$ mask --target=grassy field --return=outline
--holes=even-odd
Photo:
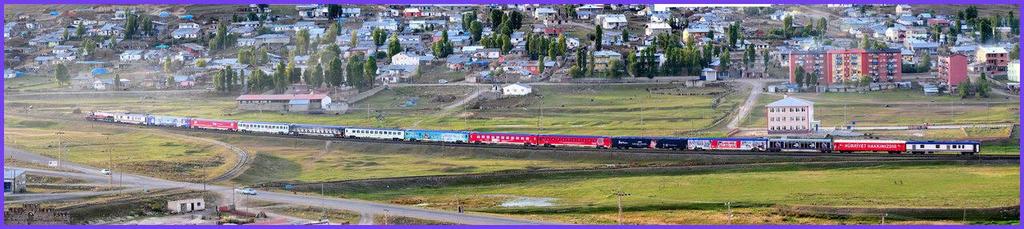
[[[354,212],[332,209],[326,209],[312,207],[298,206],[285,206],[281,207],[271,207],[267,209],[279,214],[305,219],[314,220],[320,219],[325,216],[332,224],[336,223],[341,224],[354,224],[359,222],[360,215],[358,213]]]
[[[920,165],[915,166],[878,166],[874,167],[809,170],[778,169],[763,171],[735,171],[710,174],[633,176],[621,177],[564,177],[528,181],[523,183],[394,190],[371,193],[350,193],[345,196],[398,203],[418,198],[414,203],[441,206],[459,200],[472,204],[467,206],[478,211],[533,215],[553,214],[563,218],[563,213],[605,214],[614,212],[616,201],[610,194],[619,189],[631,194],[623,200],[624,207],[630,211],[703,210],[720,210],[727,201],[739,208],[761,208],[778,204],[793,205],[884,207],[987,207],[1019,205],[1019,165]],[[554,206],[506,208],[497,205],[511,197],[553,198]]]
[[[17,78],[4,80],[5,90],[10,91],[30,91],[37,90],[58,89],[59,87],[56,81],[51,77],[43,75],[25,74],[24,76]]]
[[[208,143],[153,131],[128,129],[99,124],[86,124],[78,122],[70,122],[60,123],[5,115],[4,142],[7,145],[56,158],[63,155],[58,155],[58,142],[55,132],[64,132],[62,140],[67,149],[66,155],[70,161],[102,168],[111,168],[111,162],[115,163],[112,170],[125,170],[129,172],[168,179],[187,181],[194,181],[201,178],[209,178],[230,168],[229,162],[236,160],[236,155],[227,149]]]
[[[308,182],[393,177],[427,175],[478,173],[520,169],[568,168],[595,167],[600,165],[596,162],[570,160],[550,160],[502,157],[494,155],[467,153],[455,153],[456,149],[439,156],[423,147],[408,147],[397,145],[365,144],[350,144],[342,142],[331,144],[329,153],[324,151],[325,143],[321,141],[307,140],[284,140],[266,137],[244,137],[202,134],[197,136],[210,137],[232,144],[244,147],[249,151],[258,153],[250,169],[233,181],[240,184],[250,184],[274,181],[291,181]],[[465,151],[470,149],[457,149]]]
[[[526,106],[495,110],[458,109],[454,112],[445,112],[436,109],[449,103],[436,102],[433,98],[442,95],[464,95],[473,89],[463,87],[435,92],[420,91],[416,88],[402,88],[383,92],[353,106],[357,110],[341,115],[282,114],[275,112],[248,112],[235,110],[234,96],[205,96],[201,99],[177,96],[155,97],[113,97],[98,99],[93,97],[12,99],[4,101],[8,107],[32,107],[36,110],[69,113],[76,108],[86,111],[101,110],[115,110],[198,117],[295,123],[312,123],[363,126],[488,131],[514,131],[548,133],[561,133],[615,135],[675,135],[697,131],[702,135],[716,136],[725,134],[720,131],[707,131],[716,120],[725,118],[746,96],[741,93],[731,93],[716,102],[712,96],[698,95],[665,95],[648,93],[645,86],[605,86],[581,88],[568,88],[537,86],[534,92],[541,96],[530,98]],[[409,108],[400,107],[409,99],[414,97],[419,98],[416,106]],[[362,107],[369,103],[374,111],[368,115]],[[645,121],[640,125],[641,115]],[[378,121],[378,112],[383,119]]]
[[[856,121],[858,126],[887,126],[920,125],[924,123],[936,124],[1018,123],[1019,102],[1001,97],[961,99],[953,96],[927,96],[915,90],[893,90],[895,91],[858,93],[801,93],[792,95],[815,103],[815,118],[821,121],[823,126],[841,126],[852,121]],[[766,123],[763,109],[753,109],[750,116],[745,119],[741,126],[748,127],[764,127]],[[782,98],[781,95],[764,94],[759,100],[755,108],[762,108],[767,104]]]

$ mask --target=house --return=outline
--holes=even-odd
[[[25,192],[27,183],[27,179],[26,174],[24,170],[14,169],[4,169],[4,193],[7,194],[20,193]]]
[[[659,23],[652,22],[646,24],[645,34],[648,36],[656,36],[660,34],[666,33],[670,33],[672,28],[671,27],[668,23],[663,22]]]
[[[123,62],[137,61],[142,59],[143,57],[143,50],[127,50],[120,54],[120,60]]]
[[[597,51],[593,52],[594,60],[594,70],[601,71],[607,70],[609,66],[612,61],[619,61],[620,65],[622,62],[622,55],[618,52],[607,50],[603,50],[601,51]]]
[[[551,8],[545,7],[541,7],[534,10],[534,17],[538,19],[539,20],[545,20],[552,17],[556,16],[558,12],[555,10]]]
[[[259,111],[275,111],[298,112],[319,112],[324,108],[329,106],[332,102],[331,98],[325,94],[317,94],[284,94],[262,95],[242,95],[236,98],[238,104],[238,108],[242,110]]]
[[[361,8],[357,8],[354,7],[350,8],[342,8],[340,16],[344,18],[360,17],[361,15]]]
[[[967,56],[960,54],[953,54],[949,55],[945,55],[938,58],[936,69],[939,79],[946,81],[946,84],[954,88],[962,82],[967,79],[967,70],[968,60]]]
[[[160,61],[164,59],[169,54],[167,50],[165,49],[153,49],[146,51],[143,55],[143,59],[153,61]]]
[[[189,23],[180,23],[178,26],[178,28],[185,28],[200,29],[201,27],[199,24],[195,23],[187,22]]]
[[[418,66],[421,62],[422,56],[406,52],[402,52],[395,55],[391,57],[391,65],[403,65]]]
[[[1007,70],[1009,61],[1009,52],[1004,47],[996,46],[982,46],[977,48],[975,60],[978,64],[975,71],[978,72],[982,72],[988,74],[988,76],[1003,75],[1007,74]]]
[[[514,83],[516,84],[513,84],[502,87],[502,95],[505,96],[520,96],[527,95],[531,93],[532,93],[532,87],[528,85],[518,83]]]
[[[708,81],[717,81],[718,77],[718,71],[712,68],[704,68],[701,73],[701,80]]]
[[[328,15],[329,9],[327,5],[313,4],[304,4],[300,5],[295,5],[298,14],[300,18],[307,19],[325,19]]]
[[[167,202],[167,208],[169,212],[173,214],[190,212],[195,211],[200,211],[205,209],[204,198],[195,198],[193,199],[173,200]]]
[[[257,46],[266,44],[269,45],[286,45],[290,43],[290,37],[284,34],[265,34],[254,37]]]
[[[710,32],[710,28],[709,28],[705,26],[693,26],[686,28],[683,32],[683,38],[684,40],[688,40],[699,41],[704,39],[708,34]]]
[[[471,61],[471,60],[472,59],[465,55],[461,54],[452,54],[454,55],[449,55],[446,59],[446,65],[449,69],[454,71],[461,70],[465,67],[465,65]]]
[[[912,10],[912,6],[905,4],[901,4],[896,6],[896,14],[900,15],[907,14],[913,14]]]
[[[423,12],[418,8],[412,7],[414,8],[407,8],[403,9],[402,14],[405,17],[421,17],[423,16]]]
[[[236,41],[236,46],[242,47],[255,46],[257,45],[257,39],[253,38],[238,38]]]
[[[814,103],[809,101],[790,96],[786,96],[785,98],[771,103],[765,106],[765,111],[768,122],[768,134],[792,134],[809,133],[818,130],[819,122],[814,120]]]
[[[172,37],[175,39],[194,39],[198,38],[201,30],[198,28],[178,28],[172,32]]]
[[[596,16],[595,23],[598,25],[602,26],[603,29],[616,29],[628,25],[627,18],[622,14],[604,14]]]

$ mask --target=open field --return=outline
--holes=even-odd
[[[442,92],[426,93],[415,88],[401,88],[383,92],[353,106],[357,110],[341,115],[282,114],[275,112],[237,111],[233,96],[206,96],[199,97],[177,96],[141,97],[115,96],[100,99],[88,97],[59,98],[36,97],[25,99],[9,99],[4,102],[11,109],[22,109],[32,105],[34,110],[69,113],[77,107],[85,112],[97,110],[115,110],[198,117],[296,123],[309,123],[364,126],[487,131],[519,131],[524,132],[617,135],[674,135],[696,132],[711,136],[724,135],[721,131],[707,130],[719,119],[723,119],[744,99],[746,94],[727,92],[718,101],[710,95],[668,95],[647,93],[647,86],[615,86],[575,87],[537,86],[534,91],[538,96],[527,96],[523,105],[491,110],[462,109],[453,116],[435,109],[449,103],[436,102],[433,98],[442,95],[464,95],[473,89],[462,87]],[[411,97],[419,97],[418,103],[411,109],[400,108]],[[364,108],[365,104],[370,104],[373,110],[368,116]],[[692,90],[725,90],[712,88]],[[378,112],[383,119],[378,121]]]
[[[5,115],[4,144],[55,158],[66,156],[70,161],[101,168],[111,168],[111,162],[115,164],[112,169],[167,179],[187,181],[209,178],[228,169],[231,161],[235,160],[236,155],[225,148],[191,139],[185,139],[151,130],[135,130],[102,125],[73,122],[60,123],[53,121],[45,121]],[[67,150],[66,154],[58,155],[57,132],[63,132],[62,141]]]
[[[821,120],[823,127],[841,126],[852,121],[856,121],[858,126],[891,126],[918,125],[929,123],[934,125],[945,124],[1018,123],[1019,103],[1013,98],[1008,99],[1003,97],[961,99],[953,96],[927,96],[917,90],[893,90],[895,91],[858,93],[800,93],[792,95],[815,103],[815,118]],[[764,127],[766,123],[763,107],[767,104],[782,98],[782,95],[764,94],[758,102],[756,107],[746,119],[743,123],[742,127]]]
[[[567,159],[563,160],[552,160],[504,157],[497,155],[466,153],[458,153],[469,149],[454,149],[450,152],[429,152],[430,148],[383,144],[360,144],[334,143],[329,146],[330,152],[324,152],[325,142],[314,140],[287,140],[278,138],[211,134],[198,134],[197,136],[213,138],[246,148],[250,152],[256,152],[255,159],[249,170],[232,181],[241,184],[251,184],[276,181],[286,181],[309,182],[428,175],[479,173],[506,170],[566,168],[587,168],[601,165],[596,162]]]
[[[881,166],[863,168],[777,169],[758,171],[743,170],[706,174],[659,175],[612,177],[557,177],[512,184],[490,184],[447,187],[392,190],[370,193],[349,193],[345,196],[372,200],[450,208],[452,203],[462,200],[472,210],[560,220],[566,222],[599,223],[603,221],[578,221],[582,219],[602,218],[606,224],[613,215],[616,202],[609,194],[619,189],[632,195],[623,198],[623,207],[637,216],[639,222],[669,218],[684,220],[693,215],[665,217],[657,214],[682,214],[678,210],[703,211],[720,224],[725,202],[731,202],[733,207],[755,209],[778,205],[850,206],[869,207],[930,207],[961,208],[1012,206],[1019,204],[1019,165],[974,165],[954,164],[947,165]],[[551,207],[500,207],[501,203],[520,197],[537,198],[551,198]],[[784,223],[802,223],[781,221],[777,218],[767,222]]]
[[[347,211],[332,209],[326,209],[303,206],[281,206],[277,207],[268,207],[266,209],[276,213],[290,216],[305,219],[309,219],[312,221],[325,217],[333,224],[354,224],[359,222],[360,215],[358,213]]]

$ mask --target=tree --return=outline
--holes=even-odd
[[[173,88],[176,86],[176,82],[174,77],[172,76],[174,75],[168,75],[166,79],[165,80],[165,86],[168,88]]]
[[[820,18],[819,17],[818,24],[819,34],[820,36],[824,36],[827,32],[827,24],[828,26],[827,19],[824,17]]]
[[[96,47],[97,46],[95,42],[92,38],[86,38],[82,43],[82,47],[84,52],[83,55],[88,56],[92,54]]]
[[[630,41],[629,40],[630,35],[628,31],[628,29],[623,29],[621,37],[622,37],[622,41],[625,43]]]
[[[367,58],[366,61],[363,66],[364,68],[364,75],[369,79],[368,84],[369,87],[372,87],[374,82],[377,75],[377,69],[378,69],[376,61],[374,58]]]
[[[330,23],[330,25],[328,28],[321,37],[321,43],[332,43],[336,42],[337,38],[337,37],[341,32],[339,27],[339,23]],[[353,36],[352,40],[357,40],[358,38],[359,37]],[[355,47],[354,42],[351,43],[353,43],[352,47]],[[355,31],[353,31],[353,35],[355,35]],[[308,36],[308,31],[307,34]]]
[[[791,37],[793,31],[792,27],[793,23],[793,19],[792,16],[788,15],[784,17],[783,22],[783,33],[784,37],[788,39],[789,38]]]
[[[614,60],[609,61],[608,68],[606,71],[607,72],[607,76],[613,78],[618,78],[622,77],[622,73],[623,67],[620,60],[612,59]]]
[[[930,55],[926,52],[924,52],[918,64],[917,68],[917,72],[920,73],[930,72],[931,68],[931,64]]]
[[[434,43],[432,49],[434,56],[441,58],[446,58],[448,55],[453,53],[453,47],[449,40],[447,30],[442,30],[442,37],[439,41]]]
[[[374,39],[375,46],[380,46],[384,44],[387,37],[387,36],[386,32],[382,29],[379,28],[375,28],[371,34],[373,41]]]
[[[504,21],[504,19],[505,13],[500,10],[496,9],[492,9],[490,13],[491,13],[490,19],[492,30],[496,30],[498,29],[500,24]]]
[[[540,55],[537,63],[538,65],[538,70],[539,74],[543,75],[544,70],[545,66],[545,57],[544,55]]]
[[[358,54],[351,57],[346,65],[346,72],[347,80],[349,84],[357,88],[361,89],[365,89],[367,85],[367,82],[364,77],[365,68],[363,66],[365,62],[361,54]]]
[[[482,35],[483,27],[481,22],[479,21],[474,20],[473,22],[472,20],[469,30],[471,35],[472,41],[473,43],[477,42],[481,39]]]
[[[957,86],[957,91],[958,95],[962,98],[966,98],[970,96],[970,91],[969,91],[972,86],[970,80],[969,76]]]
[[[401,52],[402,48],[399,41],[398,42],[397,34],[398,33],[394,34],[393,34],[389,40],[387,57],[390,58],[395,55]]]
[[[85,26],[80,23],[76,26],[76,28],[75,37],[79,39],[83,38],[85,34]]]
[[[627,74],[631,76],[636,77],[638,76],[638,72],[639,66],[637,58],[636,53],[632,51],[628,53],[626,63]]]
[[[56,66],[55,73],[55,80],[59,83],[57,84],[61,86],[66,85],[70,85],[70,76],[69,72],[67,68],[64,64],[61,63]]]
[[[174,69],[173,68],[173,63],[170,57],[171,56],[166,56],[163,65],[164,72],[167,73],[172,73]]]
[[[590,51],[592,52],[589,52],[589,59],[587,63],[587,75],[588,77],[592,77],[594,76],[595,66],[595,62],[594,51]]]
[[[796,67],[794,75],[794,83],[797,83],[799,87],[803,88],[805,81],[805,72],[803,68],[801,67]]]
[[[350,47],[356,47],[358,44],[358,34],[356,30],[352,30],[350,34]]]
[[[595,51],[601,51],[602,49],[602,45],[603,29],[601,25],[596,25],[595,28],[595,36],[594,41]]]
[[[978,81],[975,86],[976,86],[976,89],[977,95],[986,98],[990,97],[989,96],[989,92],[991,91],[989,83],[985,73],[983,72],[978,79]]]
[[[338,58],[333,58],[329,63],[327,69],[325,73],[325,78],[327,81],[326,83],[331,86],[340,86],[344,84],[344,79],[341,60]]]
[[[199,59],[195,61],[195,63],[196,67],[203,68],[205,68],[207,65],[207,63],[205,59]]]
[[[300,30],[296,32],[296,54],[301,55],[305,54],[309,47],[310,41],[310,35],[307,29],[300,29]]]
[[[723,50],[719,56],[719,71],[722,72],[728,72],[729,69],[731,64],[730,53],[728,50]]]
[[[869,86],[872,81],[871,77],[869,76],[861,76],[859,82],[860,86],[865,87]]]

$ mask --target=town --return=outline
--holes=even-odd
[[[1019,12],[1015,5],[882,5],[534,4],[294,5],[252,4],[248,5],[5,5],[4,43],[5,143],[5,212],[5,224],[781,224],[981,224],[1017,222],[1019,215]],[[616,136],[713,138],[706,148],[681,147],[680,154],[658,151],[668,140],[649,141],[619,148]],[[540,143],[542,136],[612,136],[589,145],[614,149],[612,156],[588,149],[562,148],[563,143]],[[463,140],[411,139],[412,130],[465,132]],[[839,150],[840,140],[899,145],[897,150]],[[471,144],[477,132],[511,134]],[[854,184],[870,191],[845,192]],[[720,141],[735,141],[736,149],[727,148]],[[749,182],[739,187],[723,187],[732,182]],[[917,195],[909,200],[892,190]],[[368,132],[351,132],[356,127],[370,128]],[[492,146],[507,141],[518,146]]]

